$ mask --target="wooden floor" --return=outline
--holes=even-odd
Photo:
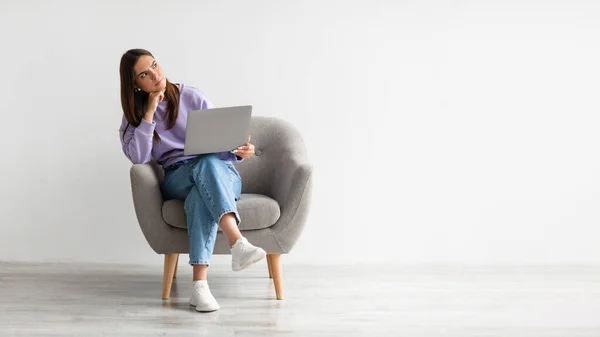
[[[285,299],[277,302],[265,262],[236,274],[223,265],[212,266],[208,282],[222,309],[213,313],[198,313],[188,306],[191,268],[182,262],[169,300],[161,300],[162,267],[102,265],[43,265],[0,263],[0,336],[373,336],[467,336],[553,337],[600,336],[600,267],[482,267],[286,266],[284,260],[284,281]]]

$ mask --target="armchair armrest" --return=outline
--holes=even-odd
[[[130,175],[134,207],[137,218],[142,231],[146,239],[153,250],[159,254],[172,253],[179,253],[172,250],[177,246],[172,243],[181,238],[176,238],[177,236],[186,235],[185,231],[178,230],[183,233],[176,233],[177,229],[165,223],[162,216],[163,197],[160,188],[160,179],[162,176],[162,171],[157,165],[150,163],[145,164],[134,164],[130,170]],[[181,247],[185,250],[188,247]]]
[[[312,197],[312,176],[313,166],[309,162],[304,152],[300,152],[286,158],[281,158],[277,166],[278,168],[273,177],[270,193],[279,204],[281,209],[281,215],[279,219],[272,229],[282,250],[286,253],[291,250],[301,234],[305,226]]]
[[[135,211],[140,223],[145,223],[157,218],[162,219],[162,211],[163,198],[160,189],[159,174],[156,167],[152,164],[135,164],[131,167],[130,174],[132,191]]]

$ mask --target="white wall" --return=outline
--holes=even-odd
[[[255,114],[281,117],[294,123],[303,133],[314,165],[314,201],[308,227],[286,263],[578,263],[600,263],[600,157],[599,153],[600,31],[600,6],[594,1],[307,1],[115,1],[0,1],[0,89],[2,100],[2,173],[0,177],[0,261],[76,261],[154,264],[163,261],[145,244],[132,207],[129,180],[129,163],[121,151],[117,131],[120,121],[118,62],[124,50],[140,47],[151,50],[163,65],[170,80],[199,87],[218,105],[253,104]]]

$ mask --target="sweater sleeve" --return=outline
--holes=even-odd
[[[119,132],[123,152],[133,164],[142,164],[150,162],[153,143],[153,137],[156,124],[154,122],[150,123],[143,119],[139,126],[135,127],[127,122],[127,121],[123,115],[122,123]]]
[[[196,108],[201,110],[205,109],[211,109],[215,107],[211,101],[206,98],[202,92],[198,89],[194,88],[195,97],[195,105],[198,107]],[[238,156],[233,153],[229,151],[225,151],[223,152],[219,152],[215,154],[222,160],[226,161],[239,162],[243,161],[243,158]]]
[[[231,152],[221,152],[217,153],[217,155],[221,160],[237,162],[239,162],[243,161],[243,158],[238,156]]]

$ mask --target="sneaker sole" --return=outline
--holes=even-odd
[[[216,311],[220,309],[220,307],[212,308],[202,309],[198,309],[198,307],[194,304],[190,303],[190,306],[194,307],[197,312],[211,312]]]
[[[253,264],[265,258],[267,254],[263,250],[263,253],[258,257],[252,260],[251,260],[245,264],[240,266],[237,268],[232,268],[233,271],[239,271],[243,270],[247,268]]]

